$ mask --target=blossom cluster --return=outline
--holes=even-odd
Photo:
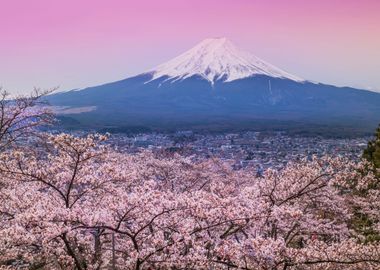
[[[92,135],[82,138],[63,134],[59,135],[46,135],[39,148],[14,149],[4,152],[0,156],[0,267],[7,269],[19,269],[22,265],[35,269],[269,269],[380,269],[380,247],[377,242],[365,243],[362,236],[352,225],[352,220],[358,212],[366,215],[372,220],[373,230],[380,232],[380,191],[369,188],[377,177],[360,169],[366,166],[340,158],[322,158],[291,163],[282,171],[268,170],[260,177],[250,170],[235,170],[227,163],[213,159],[198,161],[176,155],[159,157],[148,151],[132,155],[119,153],[103,143],[107,136]],[[352,184],[358,189],[367,191],[366,196],[362,193],[353,191]]]

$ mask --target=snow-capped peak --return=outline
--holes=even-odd
[[[273,77],[290,79],[296,81],[304,81],[303,79],[288,73],[262,60],[250,53],[243,51],[238,48],[231,42],[228,39],[224,38],[209,38],[204,40],[191,49],[171,60],[158,66],[149,72],[153,74],[152,80],[165,76],[169,77],[169,79],[178,80],[187,78],[196,75],[200,76],[213,83],[217,80],[222,80],[227,82],[256,75],[265,75]]]

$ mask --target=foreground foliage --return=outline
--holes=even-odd
[[[80,138],[64,134],[56,136],[47,135],[37,149],[11,149],[0,156],[1,187],[0,194],[0,263],[2,268],[62,269],[233,269],[380,269],[380,250],[378,242],[365,243],[365,237],[351,225],[354,217],[361,213],[371,219],[371,229],[378,232],[380,228],[380,193],[378,189],[368,189],[377,181],[371,172],[361,173],[369,165],[365,163],[356,164],[347,160],[326,158],[289,164],[283,171],[268,170],[260,179],[251,171],[234,171],[229,164],[213,159],[197,162],[178,156],[156,156],[149,152],[132,155],[117,153],[102,143],[107,137],[96,135]]]
[[[29,96],[25,96],[11,97],[9,93],[0,87],[0,151],[3,151],[12,145],[29,137],[39,136],[36,133],[36,128],[53,123],[53,118],[52,111],[41,101],[41,97],[52,92],[55,89],[44,91],[37,89]]]
[[[368,142],[368,145],[366,149],[364,150],[363,157],[371,163],[372,163],[375,168],[380,168],[380,126],[379,126],[376,131],[375,138],[372,140]]]

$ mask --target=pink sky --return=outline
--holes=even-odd
[[[125,78],[145,71],[181,53],[207,37],[224,36],[242,48],[296,75],[311,80],[340,85],[347,85],[380,90],[380,0],[209,0],[106,0],[0,0],[0,84],[12,92],[21,92],[30,91],[34,86],[45,88],[59,86],[61,90],[80,88]]]

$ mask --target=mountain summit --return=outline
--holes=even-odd
[[[218,80],[228,82],[257,75],[264,75],[272,77],[289,79],[295,81],[303,81],[303,79],[288,73],[264,61],[252,54],[239,49],[230,40],[224,38],[209,38],[204,40],[191,49],[171,60],[148,72],[153,74],[152,80],[166,76],[171,80],[179,80],[188,78],[195,75],[198,75],[212,83]]]

